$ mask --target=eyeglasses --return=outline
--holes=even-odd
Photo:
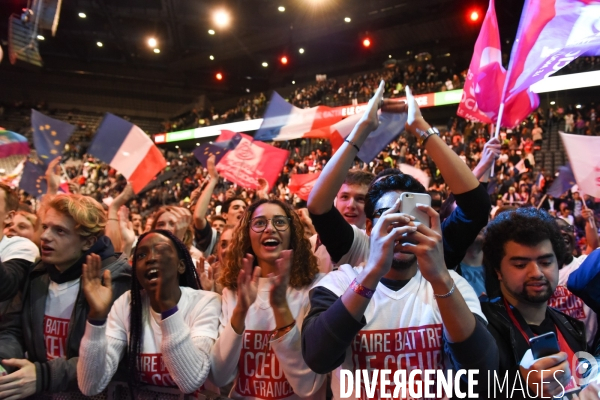
[[[288,229],[290,225],[290,218],[285,216],[276,216],[270,219],[262,216],[254,218],[250,221],[250,227],[254,232],[258,233],[262,233],[266,228],[270,220],[273,227],[278,231],[284,231]]]
[[[385,212],[391,208],[389,207],[383,207],[385,208],[381,208],[374,211],[373,218],[377,218],[381,217],[381,215]]]

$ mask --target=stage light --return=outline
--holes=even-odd
[[[555,105],[556,104],[555,101],[551,101],[550,104],[551,105]]]
[[[305,50],[302,48],[301,48],[298,50],[300,54],[304,54]]]
[[[268,63],[266,62],[264,62],[263,61],[262,66],[266,68],[267,66],[268,68]]]
[[[156,48],[153,49],[154,53],[159,54],[160,53],[160,49]]]
[[[45,37],[42,35],[37,35],[37,39],[41,41],[45,40]]]
[[[351,22],[351,18],[349,17],[345,17],[344,20],[346,23],[350,23]]]
[[[279,6],[278,9],[278,11],[283,12],[285,11],[285,7],[283,6]]]
[[[220,11],[215,12],[213,16],[213,19],[216,25],[220,27],[225,27],[229,25],[231,18],[228,12],[227,12],[223,10],[218,10]]]
[[[216,58],[212,55],[210,55],[209,58],[210,60],[214,60]]]
[[[286,56],[282,56],[280,60],[282,64],[286,65],[288,62],[288,60]]]
[[[221,73],[217,73],[216,75],[216,79],[219,80],[219,81],[223,79],[223,75]]]
[[[246,92],[249,93],[250,93],[250,89],[248,88],[246,88]]]
[[[474,22],[478,21],[480,16],[478,11],[472,11],[469,16],[470,20]]]
[[[157,40],[154,38],[149,38],[148,40],[148,44],[151,48],[155,48],[157,45]]]
[[[387,57],[391,59],[392,57],[392,55],[390,55]]]
[[[209,29],[208,32],[210,35],[215,35],[215,31],[213,29]]]
[[[85,19],[87,17],[85,13],[81,12],[77,14],[79,15],[78,16],[83,19]]]
[[[577,104],[576,107],[576,109],[581,109],[582,108],[581,104]]]
[[[367,39],[364,39],[362,43],[364,47],[368,48],[369,46],[370,48],[371,43],[370,39],[366,38]]]
[[[98,47],[103,47],[103,43],[99,41],[96,43]]]
[[[196,146],[200,146],[200,143],[196,143]]]
[[[292,82],[293,85],[296,85],[294,84],[296,83],[294,79]]]
[[[179,146],[177,145],[174,147],[177,149],[179,149]]]

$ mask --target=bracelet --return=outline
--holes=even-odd
[[[347,139],[345,139],[344,142],[346,142],[352,145],[357,151],[357,152],[361,150],[360,149],[354,142]]]
[[[279,333],[283,333],[285,334],[289,332],[296,324],[296,321],[295,321],[290,324],[286,326],[281,328],[277,328],[273,331],[271,335],[270,340],[273,340]]]
[[[456,286],[454,281],[453,279],[453,284],[449,292],[445,294],[441,295],[435,294],[435,293],[433,294],[435,298],[446,298],[452,295],[454,292],[456,288]]]
[[[365,298],[370,299],[372,298],[375,292],[375,290],[370,289],[357,282],[355,278],[350,285],[350,288],[356,293],[361,296]]]
[[[435,135],[431,134],[429,136],[425,137],[425,140],[424,138],[421,144],[421,147],[425,148],[426,143],[429,139],[431,137]]]

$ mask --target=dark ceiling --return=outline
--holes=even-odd
[[[43,73],[71,73],[133,78],[186,88],[197,95],[205,94],[214,99],[238,96],[246,93],[246,89],[263,90],[288,84],[293,80],[301,82],[313,80],[316,73],[325,73],[331,76],[377,68],[391,55],[397,59],[406,59],[424,51],[437,55],[452,53],[451,62],[467,66],[481,22],[471,24],[466,17],[472,9],[485,14],[488,1],[482,0],[190,0],[63,0],[57,33],[54,38],[47,32],[42,32],[46,39],[40,42],[40,51],[44,62]],[[503,44],[514,38],[523,0],[501,0],[496,5]],[[8,16],[26,6],[27,0],[2,0],[0,6],[0,40],[6,44]],[[218,8],[228,9],[233,19],[229,28],[219,30],[212,21],[211,13]],[[157,39],[160,53],[156,55],[146,43],[149,36]],[[368,49],[361,47],[362,38],[369,36],[373,45]],[[290,62],[283,67],[278,60],[284,54]],[[222,72],[225,78],[222,82],[215,79],[216,72]],[[208,35],[208,29],[215,29],[216,35]],[[285,12],[278,12],[278,6],[285,6]],[[78,16],[81,11],[87,15],[85,19]],[[300,47],[305,49],[304,55],[297,52]],[[344,22],[345,17],[351,17],[351,23]],[[101,48],[95,44],[99,41],[104,44]],[[267,68],[262,67],[263,62],[270,64]]]

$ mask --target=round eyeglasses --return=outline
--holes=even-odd
[[[273,227],[278,231],[284,231],[288,229],[290,225],[290,218],[285,216],[276,216],[270,219],[262,216],[254,218],[250,221],[250,227],[254,232],[258,233],[262,233],[266,228],[270,220]]]

